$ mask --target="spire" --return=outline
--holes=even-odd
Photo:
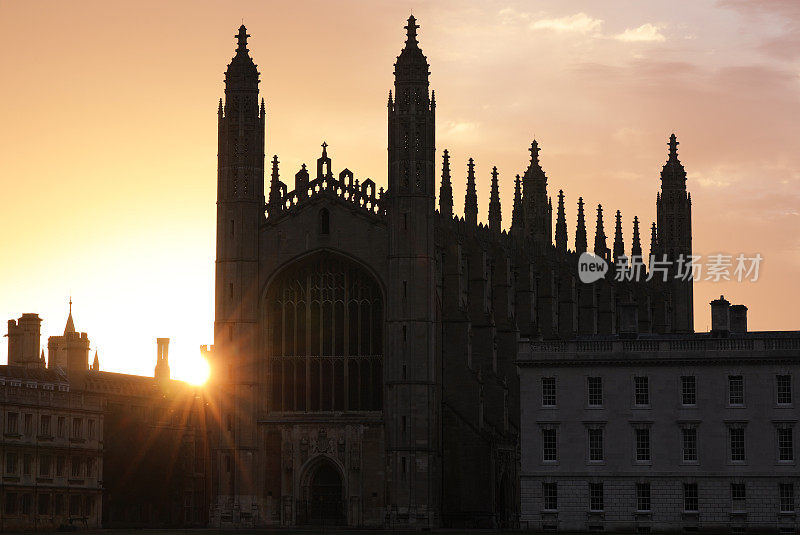
[[[656,256],[658,249],[657,227],[655,222],[653,222],[651,228],[650,252],[650,257]]]
[[[418,47],[417,34],[417,30],[420,26],[416,24],[416,18],[411,14],[408,19],[408,22],[405,28],[407,31],[407,38],[406,43],[407,47],[409,46]]]
[[[44,350],[42,348],[41,353],[39,361],[40,359],[40,364],[44,367],[46,362],[45,357]]]
[[[677,189],[686,190],[686,173],[684,168],[678,157],[677,147],[679,143],[674,133],[672,133],[669,139],[668,146],[669,148],[668,159],[662,169],[661,175],[662,185],[662,190]]]
[[[440,212],[444,221],[449,221],[453,215],[453,196],[450,171],[449,151],[445,148],[443,155],[442,180],[440,185],[439,202]]]
[[[222,98],[219,99],[218,112],[218,117],[221,118],[222,118],[224,114],[223,109],[223,105]]]
[[[257,68],[249,54],[247,46],[247,38],[251,36],[248,34],[243,24],[236,35],[237,42],[237,46],[235,55],[229,64],[225,74],[226,94],[227,95],[228,90],[244,91],[258,91],[259,75]],[[246,98],[247,102],[235,103],[237,107],[241,105],[256,114],[258,110],[258,100],[254,98],[251,100]],[[234,116],[231,109],[232,99],[226,98],[225,108],[227,116]]]
[[[96,349],[92,366],[91,365],[91,370],[94,371],[99,371],[99,359],[97,349]]]
[[[72,312],[72,300],[70,295],[69,306],[69,313],[64,332],[64,336],[68,333],[74,333],[76,332],[73,319]]]
[[[638,216],[635,216],[633,222],[632,252],[632,258],[641,258],[642,254],[642,251],[640,239],[639,223]]]
[[[531,166],[539,164],[539,155],[540,149],[538,143],[536,139],[534,139],[529,150],[531,154],[531,160],[530,162]]]
[[[238,33],[236,36],[238,44],[237,49],[237,54],[241,53],[248,54],[247,43],[247,39],[251,36],[247,32],[246,28],[243,23],[239,29]]]
[[[400,82],[423,83],[427,88],[428,78],[428,65],[427,60],[419,46],[417,35],[417,31],[419,27],[416,23],[416,19],[411,15],[405,28],[407,32],[407,36],[404,47],[397,59],[395,66],[396,83]],[[399,87],[396,96],[399,99],[401,95]]]
[[[615,230],[614,245],[613,244],[614,249],[613,253],[614,255],[614,263],[616,264],[619,259],[625,256],[625,252],[622,231],[622,222],[621,213],[618,209],[616,212]]]
[[[467,188],[465,198],[465,204],[464,213],[465,221],[469,227],[474,227],[477,225],[477,215],[478,211],[476,190],[474,168],[474,162],[473,158],[470,158],[468,164]]]
[[[491,187],[489,206],[489,215],[488,217],[489,227],[492,232],[499,233],[501,232],[501,222],[502,218],[501,211],[501,206],[499,194],[498,173],[497,168],[495,165],[492,170]]]
[[[677,147],[679,143],[677,140],[676,135],[672,133],[669,140],[668,145],[670,149],[669,152],[669,160],[677,159]]]
[[[280,203],[280,195],[281,193],[279,177],[279,166],[278,168],[279,161],[277,155],[274,155],[272,161],[272,171],[269,196],[269,206],[273,208],[278,206]]]
[[[567,248],[567,228],[565,216],[564,195],[563,190],[559,189],[558,202],[555,235],[556,247],[558,251],[566,252]]]
[[[578,204],[578,211],[576,232],[575,241],[575,249],[578,254],[586,252],[588,248],[587,239],[587,235],[585,223],[584,208],[584,203],[581,196],[579,197]]]
[[[512,232],[519,235],[524,231],[524,209],[522,201],[522,185],[520,175],[517,173],[515,180],[514,197],[512,215]]]
[[[608,250],[606,242],[606,236],[604,230],[602,205],[598,203],[597,212],[597,217],[596,232],[594,250],[594,254],[607,260],[608,254]]]
[[[547,192],[547,178],[539,162],[539,156],[540,150],[538,141],[534,139],[531,144],[530,150],[530,163],[523,177],[523,199],[526,235],[532,237],[536,243],[545,246],[552,245],[552,211]]]

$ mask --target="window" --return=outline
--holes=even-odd
[[[69,497],[69,512],[70,516],[76,516],[80,515],[81,501],[81,495],[74,494]]]
[[[693,427],[686,427],[682,429],[683,461],[686,462],[692,462],[697,461],[697,428]]]
[[[30,454],[24,454],[23,457],[23,475],[29,475],[31,474],[32,464],[32,455]]]
[[[696,376],[681,376],[681,403],[684,405],[696,405]]]
[[[729,405],[744,405],[744,385],[743,376],[739,375],[732,375],[728,377],[729,389]]]
[[[78,439],[82,438],[82,418],[73,418],[72,423],[72,438]]]
[[[553,482],[554,483],[545,482],[547,483],[543,483],[543,494],[544,510],[555,510],[558,508],[558,504],[557,483]]]
[[[542,428],[542,457],[543,461],[557,461],[557,430],[554,428]]]
[[[86,476],[89,477],[94,477],[94,473],[95,463],[93,458],[87,457],[86,460]]]
[[[744,483],[731,483],[731,495],[732,505],[734,510],[744,510],[745,503],[746,497],[746,487]]]
[[[20,506],[21,504],[20,511],[22,515],[29,515],[31,511],[31,501],[32,503],[31,495],[26,493],[26,494],[21,495]]]
[[[650,483],[638,483],[636,486],[637,510],[640,511],[650,511],[651,507],[650,492]]]
[[[57,430],[57,434],[58,438],[65,438],[66,434],[66,418],[62,416],[61,415],[58,419]]]
[[[634,391],[634,401],[635,405],[649,405],[649,379],[645,376],[638,376],[634,378],[635,393]]]
[[[81,475],[81,462],[79,458],[73,457],[71,460],[71,474],[73,478],[79,478]]]
[[[61,494],[56,494],[55,499],[54,515],[58,516],[62,515],[64,510],[64,496]]]
[[[51,470],[51,463],[52,461],[50,455],[42,455],[39,460],[39,472],[40,476],[45,477],[49,477]]]
[[[88,421],[88,438],[90,439],[94,439],[96,431],[95,426],[95,420],[91,419],[89,420]]]
[[[794,487],[793,483],[783,483],[779,485],[780,499],[780,512],[794,512],[795,508],[794,497]]]
[[[603,428],[588,428],[589,452],[589,461],[604,461],[603,440]]]
[[[603,402],[603,398],[602,377],[587,377],[588,393],[588,405],[593,407],[602,406]]]
[[[6,434],[18,434],[18,421],[19,417],[18,413],[14,412],[7,413],[6,430]]]
[[[10,492],[6,493],[5,502],[5,514],[12,515],[16,513],[17,503],[17,497],[16,493]]]
[[[45,437],[50,436],[51,430],[51,419],[50,415],[42,415],[40,418],[40,435]]]
[[[589,483],[590,504],[589,505],[590,511],[602,511],[604,508],[603,483]]]
[[[650,428],[635,428],[636,452],[636,461],[650,461]]]
[[[57,459],[56,471],[56,475],[62,478],[65,474],[66,461],[65,457],[61,456],[60,455]]]
[[[776,375],[776,382],[777,404],[792,404],[791,375]]]
[[[745,446],[744,427],[731,427],[729,430],[731,461],[745,461]]]
[[[695,483],[686,483],[683,485],[684,497],[684,510],[690,512],[694,512],[698,511],[698,485]]]
[[[33,433],[33,415],[27,412],[24,416],[24,434],[27,436],[31,436]]]
[[[556,379],[553,377],[542,377],[541,381],[542,385],[542,406],[556,406]]]
[[[17,474],[17,464],[18,462],[17,453],[13,452],[8,452],[6,455],[6,474]]]
[[[777,438],[779,458],[780,461],[794,461],[793,450],[793,431],[792,427],[785,426],[777,428]]]
[[[330,215],[328,209],[322,208],[319,213],[319,233],[322,235],[328,235],[330,232]]]
[[[50,494],[39,494],[38,501],[38,515],[46,515],[49,513],[50,505]]]

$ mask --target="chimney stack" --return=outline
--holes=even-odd
[[[711,315],[712,323],[711,334],[716,337],[727,337],[730,332],[730,302],[728,301],[721,295],[719,299],[714,300],[710,302],[711,308]]]
[[[729,312],[730,326],[730,333],[740,333],[742,334],[747,332],[747,306],[739,304],[730,306]]]

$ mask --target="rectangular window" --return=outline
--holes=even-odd
[[[543,494],[544,510],[558,510],[558,502],[557,483],[552,483],[543,483]]]
[[[6,455],[6,474],[17,474],[17,462],[18,464],[17,455],[15,452],[8,452]]]
[[[57,459],[56,474],[58,477],[63,477],[65,474],[66,461],[65,457],[61,456],[60,455]]]
[[[589,461],[604,461],[603,440],[603,428],[594,428],[592,429],[588,429],[589,449]]]
[[[694,512],[698,511],[698,487],[696,483],[687,483],[683,485],[684,495],[684,510],[688,512]]]
[[[729,389],[729,405],[744,405],[744,385],[743,376],[739,375],[732,375],[728,377]]]
[[[684,405],[696,405],[696,376],[681,376],[681,403]]]
[[[50,505],[50,494],[39,494],[38,503],[38,515],[46,515],[49,513]]]
[[[744,428],[739,427],[729,428],[730,447],[731,461],[745,461],[745,445]]]
[[[636,485],[637,507],[637,511],[650,511],[651,507],[650,492],[650,483],[639,483]]]
[[[690,462],[697,461],[697,429],[694,427],[687,427],[682,429],[683,457],[683,462]]]
[[[58,438],[65,438],[66,434],[66,418],[62,416],[60,416],[59,418],[58,416],[58,421],[57,434]]]
[[[18,423],[19,417],[18,413],[14,412],[7,413],[6,428],[6,433],[11,434],[18,434]]]
[[[635,429],[636,449],[636,461],[650,461],[650,432],[649,428],[641,428]]]
[[[51,470],[51,457],[48,455],[42,455],[39,460],[39,472],[40,476],[45,477],[49,477]]]
[[[95,420],[91,419],[89,420],[88,421],[88,437],[89,439],[93,439],[95,438],[96,428]]]
[[[791,375],[776,375],[776,382],[777,404],[791,404],[792,402]]]
[[[552,407],[556,406],[556,379],[553,377],[542,377],[541,383],[542,385],[542,406]]]
[[[42,415],[40,418],[40,436],[50,436],[51,430],[51,419],[50,415]]]
[[[589,488],[590,498],[590,502],[589,506],[591,511],[603,511],[604,507],[603,483],[590,483]]]
[[[783,483],[779,485],[780,499],[780,512],[794,512],[795,508],[794,491],[794,485],[791,483]]]
[[[27,436],[31,436],[33,433],[33,415],[29,413],[24,415],[24,434]]]
[[[731,498],[734,504],[743,503],[746,499],[746,487],[744,483],[732,483],[731,486]]]
[[[635,405],[649,405],[649,378],[646,376],[638,376],[634,377],[635,393],[635,400],[634,398]]]
[[[550,428],[548,429],[542,429],[542,457],[544,461],[557,461],[557,433],[556,429]]]
[[[71,460],[71,474],[73,478],[79,478],[81,475],[81,462],[79,458],[73,457]]]
[[[29,515],[31,511],[31,495],[26,493],[26,494],[21,495],[20,506],[20,511],[22,515]]]
[[[603,396],[602,377],[587,377],[588,393],[588,405],[594,407],[603,406]]]
[[[30,454],[24,454],[23,457],[23,475],[30,475],[32,470],[32,455]]]
[[[10,492],[6,493],[5,500],[5,514],[12,515],[16,513],[17,503],[17,497],[16,493]]]
[[[72,423],[72,438],[78,439],[82,438],[82,418],[73,418]]]
[[[777,430],[777,437],[779,457],[779,461],[794,461],[793,448],[793,429],[790,427],[779,427]]]

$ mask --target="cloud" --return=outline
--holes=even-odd
[[[559,18],[541,19],[531,22],[530,28],[534,30],[547,30],[554,31],[558,33],[565,33],[572,32],[585,34],[599,31],[604,21],[600,19],[594,19],[582,12]]]
[[[627,42],[662,42],[666,40],[665,36],[660,31],[663,25],[657,24],[646,23],[636,28],[628,28],[621,33],[614,36],[616,40]]]

